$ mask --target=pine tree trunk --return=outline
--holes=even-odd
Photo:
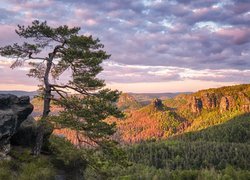
[[[44,87],[45,85],[44,94],[44,102],[42,118],[41,120],[44,121],[46,121],[50,111],[51,92],[51,87],[49,83],[49,75],[52,65],[53,55],[50,55],[49,59],[47,60],[46,69],[44,77]],[[32,154],[37,156],[38,155],[41,153],[45,131],[46,126],[44,122],[41,122],[37,130],[38,131],[37,133],[35,145],[33,149],[33,150]]]

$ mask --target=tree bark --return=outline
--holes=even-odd
[[[37,130],[38,131],[37,134],[34,148],[32,154],[38,156],[41,152],[46,127],[46,124],[43,122],[46,121],[50,111],[51,92],[51,87],[49,81],[49,74],[52,66],[52,62],[54,55],[55,54],[51,53],[49,54],[49,58],[47,59],[45,75],[44,76],[44,87],[45,85],[44,92],[44,99],[42,119],[41,119],[42,121]]]
[[[51,90],[52,90],[51,85],[49,82],[49,77],[52,66],[52,62],[55,56],[59,49],[63,48],[66,42],[65,39],[63,43],[62,41],[62,45],[58,45],[54,48],[53,52],[49,53],[48,58],[46,58],[47,63],[46,64],[46,68],[44,76],[44,99],[42,119],[40,119],[44,122],[41,122],[38,128],[38,130],[35,145],[33,149],[33,155],[39,155],[41,152],[42,146],[43,144],[46,127],[46,124],[47,118],[50,112],[50,102],[52,97]]]

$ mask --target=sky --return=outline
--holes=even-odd
[[[103,63],[104,70],[99,77],[105,79],[108,87],[126,92],[183,92],[243,83],[249,83],[250,71],[250,1],[246,0],[152,0],[0,0],[0,47],[20,41],[15,32],[17,24],[28,25],[34,20],[47,21],[48,25],[55,27],[61,25],[76,26],[81,27],[81,34],[90,35],[101,40],[108,54],[111,54],[111,58]],[[38,82],[26,76],[29,67],[25,66],[11,70],[10,65],[13,61],[0,56],[0,90],[36,90]]]

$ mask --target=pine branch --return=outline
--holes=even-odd
[[[30,52],[29,53],[28,58],[30,59],[43,60],[44,61],[49,59],[47,58],[37,57],[33,57],[32,54],[34,53]]]
[[[63,88],[61,89],[67,88],[75,91],[81,94],[88,95],[88,96],[91,95],[96,95],[93,93],[88,92],[83,89],[81,89],[81,90],[75,87],[74,87],[67,85],[61,85],[51,84],[52,87]]]

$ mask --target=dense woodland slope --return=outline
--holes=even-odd
[[[197,131],[228,122],[229,121],[233,121],[239,116],[249,117],[248,113],[250,112],[250,85],[237,85],[235,86],[223,87],[221,88],[204,90],[189,94],[183,94],[179,95],[174,98],[165,99],[164,101],[157,99],[153,100],[149,105],[138,108],[132,111],[126,111],[126,117],[122,120],[110,119],[111,122],[116,121],[118,131],[117,136],[121,141],[126,143],[139,142],[146,140],[160,139],[164,139],[187,132]]]
[[[129,94],[123,94],[117,103],[119,108],[124,109],[125,117],[122,119],[108,118],[108,122],[117,124],[117,132],[113,138],[120,142],[127,155],[130,166],[123,168],[116,167],[106,170],[109,175],[109,179],[174,179],[178,180],[187,179],[196,179],[200,180],[207,179],[215,180],[224,179],[231,179],[246,180],[250,179],[250,85],[246,84],[205,90],[190,94],[180,94],[173,98],[168,98],[163,100],[156,98],[152,100],[150,104],[145,105]],[[0,178],[9,179],[19,176],[24,178],[32,176],[34,180],[43,177],[51,179],[59,172],[69,172],[63,175],[74,180],[74,173],[78,171],[78,165],[74,163],[80,152],[75,148],[62,142],[60,147],[53,147],[53,138],[50,145],[57,150],[61,158],[58,161],[52,156],[43,156],[37,159],[30,156],[25,149],[14,148],[11,153],[13,160],[9,162],[0,162]],[[72,143],[77,144],[76,133],[68,129],[58,129],[53,132],[68,138]],[[87,170],[85,176],[86,179],[102,179],[98,174]],[[36,113],[39,114],[41,102],[39,99],[32,99]],[[63,109],[54,104],[52,110],[54,114]],[[14,169],[15,173],[10,173]],[[63,162],[63,171],[61,170]],[[73,158],[70,154],[74,154]]]
[[[126,145],[126,150],[130,161],[133,162],[131,167],[119,173],[121,178],[134,179],[232,179],[245,180],[250,179],[250,118],[249,107],[250,85],[239,85],[235,86],[204,90],[188,95],[180,95],[172,99],[164,100],[163,105],[157,106],[154,102],[150,105],[133,112],[123,121],[118,123],[118,129],[121,133],[124,142],[138,142],[133,145]],[[143,115],[148,118],[144,118],[144,122],[135,116]],[[151,126],[143,125],[151,122]],[[138,136],[138,134],[143,134],[143,136]]]
[[[126,144],[141,142],[147,140],[155,140],[171,138],[182,134],[188,132],[199,131],[202,130],[211,127],[231,121],[235,121],[239,116],[248,117],[248,112],[250,112],[250,85],[246,84],[244,85],[240,85],[203,90],[190,94],[180,94],[172,98],[167,98],[163,100],[157,98],[151,99],[151,103],[147,105],[143,105],[143,101],[138,101],[138,93],[137,98],[127,93],[122,94],[117,104],[118,107],[123,110],[125,114],[125,118],[121,119],[116,119],[111,117],[106,121],[111,122],[115,122],[117,125],[117,132],[114,138],[119,141]],[[36,98],[32,100],[32,102],[35,108],[33,114],[35,116],[39,114],[42,108],[42,101]],[[68,134],[69,139],[73,142],[76,143],[75,135],[68,130],[56,130],[57,133],[62,134]],[[62,109],[54,104],[52,107],[52,113],[55,114]],[[235,128],[232,133],[239,132]],[[245,123],[244,126],[248,126]]]

